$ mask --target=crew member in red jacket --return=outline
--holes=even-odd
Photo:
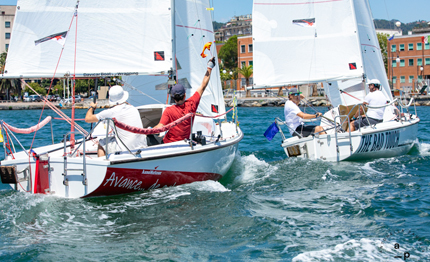
[[[201,97],[207,86],[209,82],[210,78],[211,72],[215,65],[215,57],[208,61],[207,71],[204,77],[201,85],[196,91],[193,96],[186,100],[186,94],[184,86],[180,84],[173,86],[171,90],[171,95],[175,101],[175,105],[166,108],[163,113],[159,123],[153,128],[159,128],[164,126],[184,116],[189,113],[196,113]],[[181,123],[170,129],[164,137],[163,140],[164,143],[169,143],[186,139],[190,138],[191,128],[191,124],[194,118],[194,117],[186,120]]]

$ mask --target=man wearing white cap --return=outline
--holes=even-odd
[[[383,122],[383,118],[385,109],[385,107],[379,108],[368,108],[367,113],[366,112],[367,118],[364,114],[358,119],[357,119],[359,115],[363,113],[361,106],[360,108],[352,119],[351,124],[351,132],[356,130],[362,127],[372,125]],[[380,89],[380,81],[376,79],[371,79],[368,84],[370,93],[365,96],[363,104],[375,107],[383,106],[387,103],[387,99]]]
[[[298,106],[302,97],[301,92],[298,92],[297,88],[292,88],[288,90],[288,96],[289,100],[286,102],[284,107],[285,121],[287,125],[292,136],[297,136],[306,137],[310,135],[315,133],[320,134],[326,134],[321,126],[309,125],[304,125],[303,119],[309,119],[316,118],[322,115],[323,113],[309,114],[302,112]]]
[[[122,86],[117,85],[110,87],[109,94],[109,103],[112,107],[94,115],[94,110],[96,109],[97,103],[91,102],[85,118],[86,123],[98,122],[100,120],[108,118],[114,118],[118,121],[134,127],[143,128],[142,122],[138,110],[133,106],[126,102],[129,96],[128,92],[123,90]],[[105,139],[99,139],[98,156],[104,156],[106,153],[106,143],[108,148],[108,153],[114,153],[120,151],[127,151],[127,148],[131,150],[144,148],[147,147],[146,135],[136,134],[117,128],[117,136],[120,141],[119,141],[114,137],[109,137],[107,144]],[[126,147],[122,144],[124,143]]]

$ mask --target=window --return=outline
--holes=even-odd
[[[417,43],[417,49],[415,50],[422,50],[422,43]]]
[[[397,66],[397,63],[395,59],[393,59],[392,62],[392,66],[393,68]]]
[[[408,64],[409,66],[413,66],[414,64],[414,59],[409,59]]]
[[[5,39],[10,39],[10,33],[5,33]]]
[[[9,47],[9,44],[5,44],[5,50],[7,51]]]
[[[419,81],[422,81],[422,75],[419,75],[418,78]]]
[[[418,58],[417,61],[417,66],[422,66],[422,58]]]
[[[246,86],[246,79],[245,78],[241,78],[241,86]]]
[[[396,45],[392,45],[391,48],[391,52],[396,52]]]
[[[241,45],[241,53],[245,53],[245,45]]]
[[[392,79],[392,83],[395,84],[397,79],[398,78],[394,76]]]
[[[10,21],[6,21],[5,24],[5,28],[10,28]]]
[[[409,43],[408,46],[408,51],[414,50],[414,44],[413,43]]]
[[[405,76],[401,76],[400,79],[400,83],[405,83]]]
[[[251,53],[253,52],[253,46],[254,45],[250,44],[248,46],[248,52]]]
[[[404,67],[405,65],[405,61],[406,60],[402,59],[400,61],[400,67]]]
[[[430,58],[425,58],[425,65],[430,65]]]
[[[409,83],[413,83],[414,77],[415,76],[409,76]]]
[[[404,44],[400,44],[399,47],[399,51],[404,51]]]
[[[246,62],[244,61],[242,62],[241,63],[241,68],[244,68],[246,66]]]
[[[429,50],[430,48],[430,43],[426,43],[424,47],[425,50]]]
[[[248,62],[249,66],[253,66],[253,61],[250,61]]]

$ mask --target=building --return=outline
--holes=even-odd
[[[418,34],[414,35],[397,36],[387,43],[388,72],[387,73],[392,89],[397,89],[409,91],[416,91],[423,85],[422,80],[425,80],[428,86],[430,79],[430,46],[428,42],[424,44],[424,38],[428,38],[428,34]]]
[[[215,34],[215,40],[221,42],[227,41],[231,36],[236,35],[252,35],[252,15],[246,15],[242,16],[235,16],[221,28],[216,31]]]
[[[394,29],[376,29],[376,33],[386,34],[390,36],[390,37],[394,35],[395,37],[397,36],[401,36],[402,34],[402,30],[399,28],[398,30]]]
[[[242,37],[238,37],[238,68],[242,68],[246,66],[252,66],[253,64],[253,41],[252,36],[240,36]],[[246,84],[246,80],[240,73],[238,77],[240,81],[239,85],[241,88],[245,88]],[[249,86],[253,85],[253,77],[249,78]]]
[[[14,5],[1,5],[0,8],[0,54],[8,50],[10,41],[13,24],[16,10],[16,6]]]

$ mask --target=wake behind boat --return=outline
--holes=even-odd
[[[53,2],[21,1],[17,5],[17,12],[4,74],[4,78],[21,78],[106,77],[141,75],[151,77],[158,76],[169,87],[180,80],[188,83],[187,94],[194,92],[203,76],[207,60],[199,56],[205,43],[214,41],[209,1],[190,2],[186,1],[101,1],[83,2],[66,0]],[[50,117],[31,128],[21,129],[1,121],[6,159],[1,161],[0,171],[2,182],[19,191],[52,195],[71,198],[115,195],[206,180],[217,180],[227,173],[235,158],[238,146],[243,134],[238,126],[236,108],[231,109],[235,117],[233,122],[227,122],[218,66],[215,66],[213,75],[203,96],[196,114],[185,116],[178,121],[194,118],[189,139],[161,145],[158,139],[152,135],[161,131],[149,129],[159,123],[163,111],[170,105],[160,104],[137,106],[144,129],[133,130],[147,135],[148,147],[114,152],[106,152],[106,156],[97,157],[98,139],[117,135],[121,124],[112,119],[103,119],[89,132],[74,123],[74,113],[70,119],[46,100],[46,104],[70,123],[73,128],[64,138],[64,143],[48,145],[27,150],[18,142],[13,133],[33,133],[50,122]],[[176,39],[188,36],[188,42],[181,44],[181,49],[176,54]],[[15,151],[15,145],[22,147],[22,151]],[[162,131],[167,131],[172,125],[166,125]],[[184,29],[177,34],[178,24]],[[131,131],[124,124],[121,128]],[[198,17],[198,21],[193,21],[193,17]],[[166,87],[164,97],[168,95]],[[148,90],[156,87],[148,86]]]
[[[353,160],[396,156],[408,153],[416,141],[419,118],[409,110],[412,100],[408,105],[393,99],[386,75],[368,0],[313,1],[291,0],[282,1],[254,0],[253,11],[254,59],[254,88],[289,86],[323,82],[325,92],[334,108],[325,113],[320,125],[325,129],[326,134],[313,134],[307,137],[299,136],[288,138],[282,133],[281,125],[285,122],[278,118],[272,128],[281,131],[282,145],[288,157],[299,157],[332,161]],[[359,127],[351,133],[350,124],[351,119],[361,107],[365,119],[370,118],[365,111],[370,108],[376,109],[384,107],[383,122]],[[363,104],[366,95],[370,93],[367,83],[373,78],[381,82],[381,90],[386,100],[386,104],[377,107]],[[396,102],[400,108],[395,107]],[[289,130],[292,134],[295,130]]]

